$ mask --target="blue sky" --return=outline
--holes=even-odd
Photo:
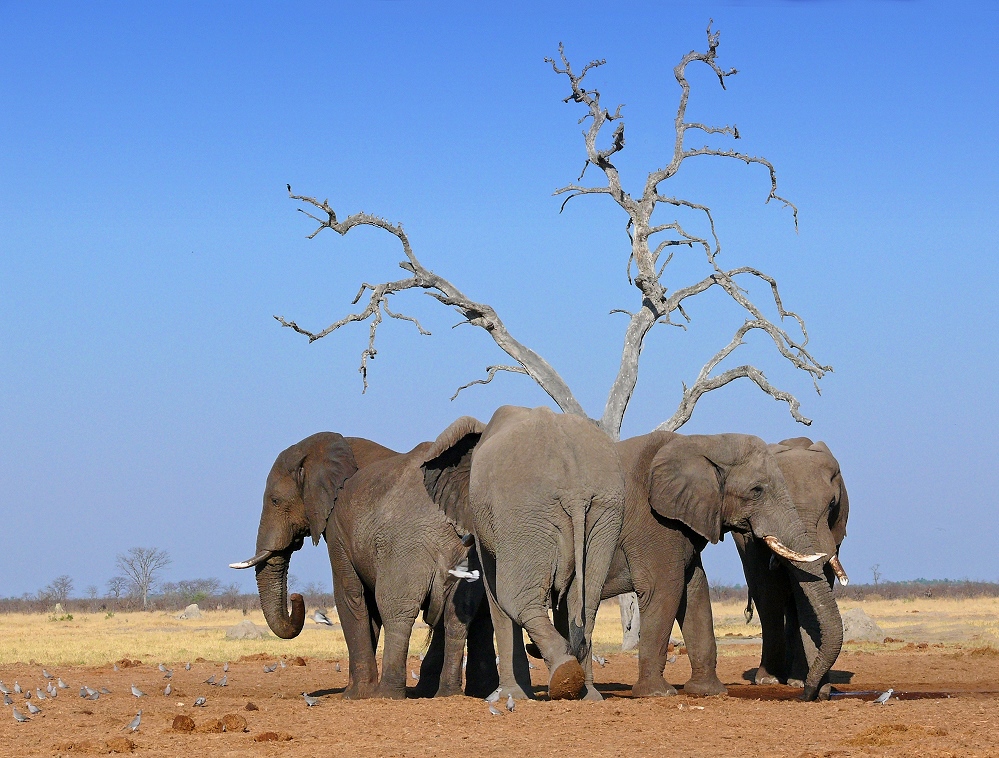
[[[997,514],[996,335],[999,55],[999,8],[994,3],[846,2],[535,4],[456,5],[399,0],[356,4],[4,4],[0,5],[0,509],[0,597],[35,591],[65,572],[81,591],[112,576],[115,554],[137,544],[167,549],[175,560],[165,579],[217,576],[252,588],[252,578],[224,567],[252,553],[264,478],[277,452],[314,431],[335,430],[407,450],[467,412],[485,420],[500,403],[542,405],[548,398],[524,377],[506,376],[448,401],[454,389],[505,358],[480,329],[450,330],[455,314],[416,292],[395,300],[434,333],[423,338],[401,321],[383,325],[365,396],[356,369],[368,328],[355,326],[313,345],[273,321],[273,313],[319,328],[345,314],[360,282],[397,277],[398,247],[374,230],[304,239],[313,230],[283,187],[328,198],[343,213],[365,210],[404,224],[423,263],[497,309],[516,337],[548,358],[592,415],[599,415],[618,361],[625,318],[607,311],[634,306],[636,294],[623,277],[628,245],[621,211],[604,198],[579,198],[560,216],[552,190],[575,179],[584,160],[578,106],[562,104],[567,85],[542,62],[563,40],[573,64],[606,57],[590,81],[609,103],[624,102],[628,143],[617,164],[636,193],[648,171],[666,163],[678,90],[671,68],[690,48],[704,49],[708,17],[722,33],[719,64],[740,69],[724,93],[706,70],[692,71],[691,118],[740,126],[742,148],[776,163],[783,193],[800,208],[800,233],[776,204],[765,205],[766,172],[719,159],[686,164],[670,190],[714,208],[727,266],[755,265],[780,279],[785,305],[806,317],[816,358],[835,367],[818,395],[761,340],[752,340],[742,354],[802,400],[809,430],[751,385],[734,385],[704,398],[684,432],[751,432],[771,441],[802,434],[825,440],[840,460],[851,495],[852,517],[843,559],[854,580],[869,581],[873,563],[889,578],[998,578],[996,533],[985,522]],[[660,327],[648,340],[624,435],[642,434],[673,414],[681,389],[743,320],[722,298],[706,297],[692,307],[689,332]],[[728,540],[705,553],[710,579],[727,584],[742,578],[734,547]],[[303,582],[330,579],[325,549],[306,547],[292,566]],[[675,286],[702,277],[703,263],[693,253],[677,261]]]

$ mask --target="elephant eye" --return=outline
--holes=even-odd
[[[750,495],[753,500],[757,500],[761,498],[764,492],[764,488],[760,485],[756,485],[750,492]]]
[[[281,503],[277,497],[272,497],[271,499],[272,505],[278,506]]]

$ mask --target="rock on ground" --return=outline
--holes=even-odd
[[[843,641],[874,642],[882,643],[885,638],[885,633],[877,623],[862,608],[858,607],[842,613],[842,618],[844,629]]]
[[[251,639],[261,639],[265,637],[265,633],[250,620],[246,619],[227,630],[226,635],[226,639],[238,639],[242,640]]]
[[[186,607],[184,611],[177,615],[175,618],[183,620],[184,619],[198,619],[202,618],[202,614],[198,605],[196,604],[191,604]]]

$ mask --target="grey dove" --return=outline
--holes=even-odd
[[[136,687],[133,682],[131,686],[131,691],[134,696],[138,698],[145,696],[145,693]]]
[[[314,620],[316,624],[324,625],[333,626],[333,622],[327,617],[325,613],[317,609],[314,613]]]
[[[490,704],[489,707],[489,712],[491,715],[498,716],[502,715],[502,712],[495,707],[494,705]]]
[[[894,692],[893,688],[889,688],[889,689],[880,695],[877,699],[873,701],[875,704],[879,704],[884,705],[892,696]]]
[[[507,699],[506,706],[507,710],[511,712],[515,711],[515,702],[512,694],[509,694]]]
[[[135,717],[125,728],[132,732],[136,732],[139,727],[141,722],[142,710],[140,709]]]
[[[33,703],[29,702],[26,705],[28,710],[32,715],[36,715],[41,713],[41,709],[36,706]]]
[[[60,677],[57,681],[57,684],[58,688],[62,689],[66,689],[69,687],[65,683]]]
[[[196,707],[201,707],[205,706],[206,702],[206,698],[204,697],[200,697],[195,700],[195,701],[193,705]]]
[[[42,672],[43,678],[48,679],[49,679],[53,678],[51,674],[45,669],[43,667]]]
[[[307,692],[302,692],[303,696],[306,703],[308,707],[313,707],[319,702],[319,698],[310,696]]]
[[[172,690],[171,685],[172,684],[168,683],[164,691],[164,696],[168,696],[170,695]]]
[[[13,707],[13,716],[15,720],[22,723],[25,722],[30,721],[30,718],[26,716],[22,713],[15,707]]]

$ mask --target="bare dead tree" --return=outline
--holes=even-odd
[[[793,395],[772,385],[758,368],[746,364],[715,373],[721,363],[731,356],[751,330],[766,332],[783,358],[812,377],[817,392],[819,379],[833,368],[818,363],[807,350],[808,336],[802,317],[784,308],[776,279],[750,266],[723,269],[718,261],[722,248],[709,206],[668,194],[662,187],[688,159],[709,156],[732,159],[767,170],[770,188],[766,201],[776,200],[790,210],[797,229],[797,207],[777,193],[776,169],[767,159],[729,148],[687,146],[688,132],[741,139],[737,126],[712,126],[686,120],[690,88],[685,72],[691,63],[705,64],[715,73],[722,87],[736,69],[722,70],[716,62],[719,35],[708,24],[706,52],[693,51],[684,56],[673,70],[681,91],[674,124],[675,138],[666,166],[648,173],[639,196],[628,193],[611,158],[625,148],[624,124],[619,105],[613,113],[602,106],[599,90],[584,87],[584,77],[606,61],[591,61],[575,74],[560,43],[558,60],[546,59],[556,74],[567,78],[571,92],[565,100],[585,107],[580,123],[590,122],[584,136],[586,159],[578,181],[555,190],[555,196],[565,196],[562,207],[580,195],[608,195],[626,214],[630,253],[626,268],[628,281],[638,289],[638,303],[633,311],[617,310],[628,315],[620,364],[598,423],[614,440],[619,438],[623,419],[638,380],[639,359],[646,336],[658,324],[683,327],[690,321],[684,302],[713,288],[719,288],[746,312],[746,321],[737,329],[731,341],[710,358],[689,388],[685,383],[677,411],[655,428],[675,431],[688,421],[700,397],[744,377],[775,399],[786,403],[794,420],[810,425]],[[417,320],[388,307],[391,296],[416,288],[460,312],[464,322],[484,329],[515,364],[487,366],[487,376],[461,385],[452,398],[472,385],[489,384],[499,371],[527,374],[567,413],[588,416],[558,372],[540,355],[514,337],[491,305],[473,300],[450,281],[428,269],[418,259],[402,226],[362,211],[340,219],[328,201],[293,193],[289,184],[289,197],[311,207],[298,209],[318,224],[309,240],[328,228],[342,236],[363,225],[379,228],[398,239],[404,256],[399,265],[408,275],[395,281],[362,284],[352,304],[364,301],[364,306],[315,333],[277,315],[278,322],[316,342],[351,322],[369,322],[369,340],[359,359],[364,392],[367,388],[369,360],[376,355],[375,340],[384,316],[411,322],[421,335],[430,334]],[[677,249],[683,247],[702,251],[708,272],[700,281],[676,287],[667,286],[665,275]],[[741,278],[766,283],[778,315],[777,322],[771,321],[738,282]],[[677,218],[660,218],[664,210],[696,215],[705,231],[700,233]],[[601,171],[606,184],[587,185],[579,184],[590,165]],[[602,131],[616,121],[607,147],[597,145]],[[800,336],[784,329],[785,320],[789,320]]]
[[[148,604],[148,596],[160,572],[173,562],[167,552],[154,548],[133,547],[123,554],[117,556],[116,565],[128,580],[137,595],[141,596],[144,610]]]

